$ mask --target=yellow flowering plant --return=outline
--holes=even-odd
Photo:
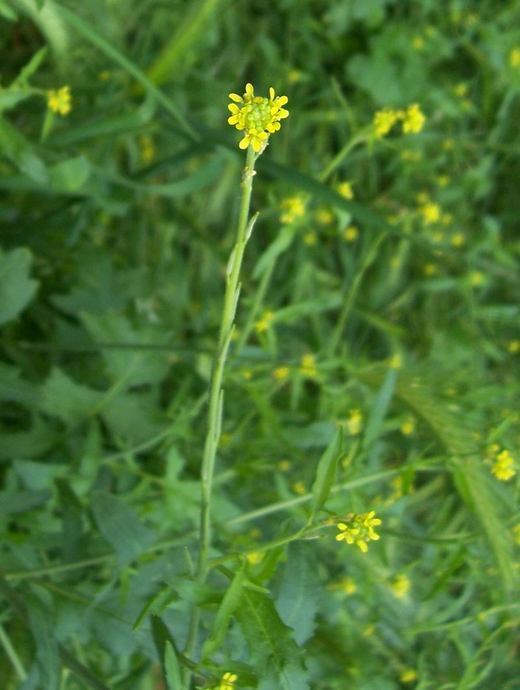
[[[245,134],[238,144],[241,149],[247,149],[250,145],[256,153],[261,153],[267,144],[270,135],[281,129],[280,121],[288,117],[289,113],[284,107],[288,101],[287,96],[276,96],[274,88],[269,88],[269,97],[255,96],[254,86],[247,82],[243,96],[230,92],[229,97],[232,102],[227,106],[232,115],[228,118],[228,123]]]

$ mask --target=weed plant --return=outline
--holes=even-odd
[[[283,0],[272,4],[223,0],[0,0],[0,690],[471,690],[519,690],[518,515],[520,292],[518,217],[520,78],[520,10],[516,0]]]

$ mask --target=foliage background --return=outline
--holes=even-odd
[[[201,607],[206,648],[193,679],[198,687],[214,687],[226,671],[238,674],[237,687],[332,690],[517,688],[520,671],[515,651],[518,518],[516,478],[501,483],[491,473],[490,444],[518,453],[518,294],[518,131],[520,71],[519,3],[508,1],[281,0],[276,5],[225,0],[103,1],[1,0],[0,5],[0,222],[2,226],[0,262],[0,530],[0,676],[2,689],[176,688],[174,648],[183,651],[189,608]],[[288,95],[291,115],[258,163],[253,206],[262,212],[247,252],[238,322],[240,330],[227,372],[225,418],[215,496],[216,556],[231,555],[201,588],[189,574],[196,551],[200,463],[205,427],[205,399],[221,304],[223,277],[237,212],[242,156],[226,120],[227,92],[241,90],[247,81]],[[340,421],[346,429],[344,452],[326,508],[332,515],[375,510],[383,520],[380,540],[365,554],[335,541],[332,533],[255,553],[272,541],[295,533],[305,522],[318,461]],[[402,107],[417,101],[428,117],[423,133],[359,145],[341,159],[334,159],[382,107]],[[71,86],[73,109],[66,118],[47,111],[46,92],[66,84]],[[281,201],[296,194],[306,199],[306,215],[289,224],[280,222]],[[425,195],[443,211],[439,221],[427,224],[420,211]],[[267,310],[275,317],[264,334],[251,327]],[[301,372],[301,357],[313,353],[317,374]],[[334,185],[351,181],[355,199],[341,198]],[[359,430],[349,425],[354,409],[362,414]],[[343,233],[353,223],[360,233],[352,242]],[[287,378],[272,376],[279,367],[289,367]]]

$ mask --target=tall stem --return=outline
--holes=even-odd
[[[210,383],[207,428],[201,471],[201,507],[198,557],[195,576],[198,583],[203,583],[207,576],[209,552],[211,544],[211,502],[215,462],[221,431],[223,407],[223,379],[226,360],[234,326],[234,322],[240,290],[240,272],[244,253],[256,216],[248,221],[256,155],[253,148],[249,145],[242,181],[242,191],[235,243],[227,265],[224,303],[221,318],[217,347],[213,363]],[[199,612],[195,605],[192,612],[186,650],[188,658],[192,655],[196,645],[199,625]],[[191,673],[187,669],[184,675],[185,689],[189,690]]]

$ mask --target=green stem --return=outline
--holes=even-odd
[[[240,272],[245,249],[255,221],[256,215],[248,222],[256,155],[251,145],[247,150],[246,164],[243,172],[241,201],[235,241],[227,266],[225,292],[217,348],[213,363],[209,392],[209,399],[207,429],[201,472],[201,505],[198,558],[195,575],[196,580],[200,584],[204,582],[207,576],[209,552],[211,544],[211,501],[216,454],[221,433],[223,402],[223,379],[226,360],[234,326],[234,321],[240,290]],[[200,614],[195,605],[192,610],[185,656],[192,657],[197,642]],[[191,671],[184,668],[184,687],[189,690],[191,679]]]
[[[27,674],[22,663],[7,634],[0,624],[0,642],[16,673],[21,681],[25,681],[27,677]]]

